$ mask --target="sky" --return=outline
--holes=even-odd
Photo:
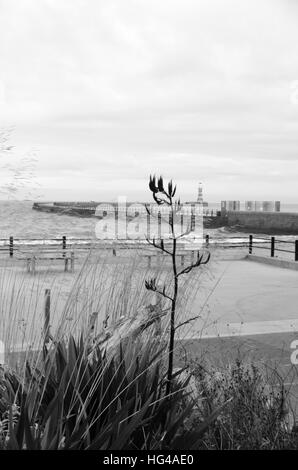
[[[114,200],[120,195],[132,200],[149,200],[148,179],[151,172],[175,180],[181,199],[195,199],[199,180],[203,183],[204,196],[207,201],[234,200],[280,200],[284,202],[298,202],[297,180],[298,172],[298,1],[292,0],[0,0],[0,197],[27,198],[46,200]]]

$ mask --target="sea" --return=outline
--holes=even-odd
[[[64,236],[78,240],[96,239],[96,225],[98,221],[96,218],[84,218],[68,215],[49,213],[37,211],[32,209],[33,201],[0,201],[0,240],[6,240],[11,236],[17,239],[25,239],[29,240],[38,239],[42,239],[49,242],[53,239],[60,239]],[[215,229],[205,229],[213,240],[221,240],[232,243],[242,240],[247,240],[249,232],[244,232],[237,227],[223,227]],[[285,204],[281,206],[281,212],[293,212],[298,213],[298,204]],[[220,209],[220,203],[209,203],[208,209],[215,211]],[[283,238],[291,240],[296,237],[286,235],[281,235]],[[262,237],[262,234],[258,234],[257,237]],[[268,238],[268,234],[263,236]]]

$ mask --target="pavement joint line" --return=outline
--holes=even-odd
[[[285,319],[283,320],[271,320],[255,322],[235,323],[230,322],[229,324],[223,323],[217,323],[215,332],[202,332],[200,335],[186,336],[182,339],[192,339],[196,340],[201,339],[235,337],[261,335],[280,333],[290,333],[294,334],[297,333],[297,340],[298,338],[298,319]]]

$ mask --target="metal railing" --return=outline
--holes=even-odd
[[[279,239],[274,236],[266,240],[262,239],[261,244],[258,239],[253,237],[253,235],[249,235],[249,244],[248,246],[249,250],[249,254],[252,254],[254,249],[264,249],[270,251],[270,257],[274,258],[278,252],[288,253],[293,255],[295,261],[298,261],[298,240],[283,240]]]
[[[147,249],[146,239],[139,243],[134,240],[122,240],[117,242],[117,240],[99,240],[88,238],[74,238],[63,236],[60,238],[38,239],[40,238],[24,239],[11,237],[0,239],[0,251],[8,254],[12,258],[15,253],[21,253],[29,249],[36,250],[61,250],[65,254],[67,250],[86,251],[95,248],[106,248],[111,249],[115,257],[115,250],[142,248]],[[248,248],[248,253],[251,254],[256,250],[265,250],[270,252],[270,257],[276,257],[279,252],[293,255],[294,260],[298,262],[298,239],[294,240],[283,240],[274,236],[268,237],[257,237],[250,234],[248,238],[244,236],[229,236],[225,238],[213,238],[207,233],[202,241],[205,248],[215,247],[230,248]],[[191,243],[187,249],[192,251]]]

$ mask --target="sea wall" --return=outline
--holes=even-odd
[[[231,211],[225,213],[228,226],[240,225],[243,228],[265,233],[279,233],[298,234],[298,213],[277,212]]]

